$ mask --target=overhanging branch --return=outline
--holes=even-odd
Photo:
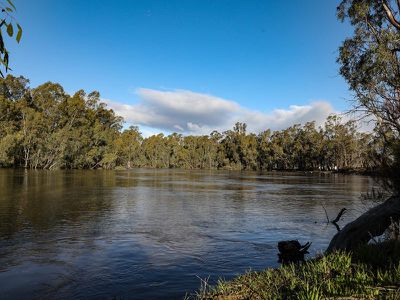
[[[387,17],[390,23],[399,30],[400,30],[400,24],[395,18],[393,13],[386,0],[383,0],[383,7],[385,11]],[[397,0],[398,6],[400,1],[398,1]]]

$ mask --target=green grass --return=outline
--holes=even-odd
[[[299,265],[292,264],[273,269],[267,269],[261,272],[249,272],[228,282],[221,280],[214,286],[210,288],[206,283],[193,298],[198,299],[306,299],[312,300],[332,298],[355,299],[400,299],[400,255],[398,242],[388,242],[378,245],[362,247],[356,254],[350,254],[339,252],[316,258]]]

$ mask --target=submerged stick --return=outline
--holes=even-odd
[[[327,213],[326,209],[323,203],[322,202],[322,206],[324,210],[327,221],[327,224],[330,223],[329,217]]]
[[[335,219],[331,222],[335,224],[341,219],[341,218],[344,213],[345,213],[347,209],[346,208],[342,208]]]
[[[346,211],[347,210],[346,208],[342,208],[335,219],[331,221],[330,220],[326,209],[324,205],[322,203],[322,206],[324,210],[327,221],[327,224],[331,223],[336,227],[337,231],[340,231],[340,226],[336,223],[339,222],[341,218]]]

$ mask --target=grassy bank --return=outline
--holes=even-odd
[[[267,269],[261,272],[250,272],[227,282],[220,280],[216,286],[203,288],[192,298],[199,299],[317,299],[335,298],[356,299],[400,299],[400,248],[398,242],[386,242],[386,243],[362,248],[355,254],[349,254],[341,252],[331,254],[312,259],[300,265],[291,264],[274,269]]]

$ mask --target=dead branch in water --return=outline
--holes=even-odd
[[[340,231],[340,226],[336,223],[339,222],[341,218],[346,211],[347,210],[346,208],[342,208],[335,219],[331,221],[330,220],[326,209],[324,205],[322,203],[322,206],[324,210],[327,221],[327,224],[331,223],[336,227],[337,231]]]
[[[340,220],[342,216],[346,211],[347,210],[346,208],[342,208],[335,219],[331,222],[334,223],[336,223]]]

